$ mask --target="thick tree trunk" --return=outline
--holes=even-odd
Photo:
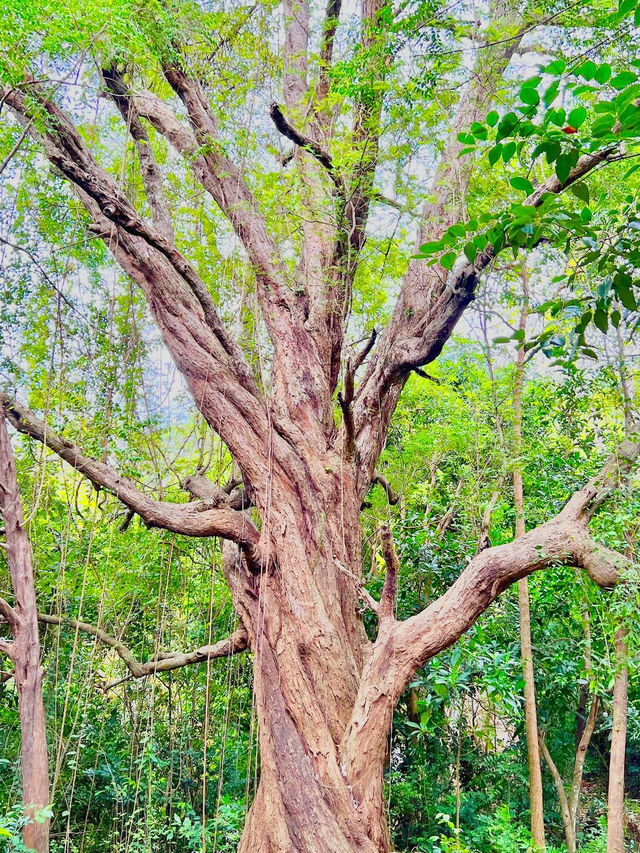
[[[298,853],[377,853],[391,849],[382,802],[383,755],[375,771],[380,781],[378,799],[364,807],[357,802],[340,758],[340,746],[353,711],[364,665],[371,645],[364,632],[358,602],[361,571],[359,500],[344,474],[347,463],[332,457],[310,466],[319,479],[308,481],[303,500],[285,479],[273,476],[272,491],[279,498],[262,511],[275,548],[273,564],[276,569],[266,567],[259,579],[247,573],[235,547],[227,546],[224,557],[225,570],[254,655],[254,687],[260,739],[261,779],[239,847],[240,853],[287,851]]]
[[[45,718],[42,691],[42,672],[40,662],[40,650],[31,546],[25,529],[13,455],[3,412],[0,410],[0,503],[6,535],[6,550],[15,602],[14,608],[2,599],[0,611],[10,626],[13,638],[3,649],[10,657],[14,666],[14,676],[18,693],[20,724],[24,814],[30,819],[23,831],[23,838],[26,848],[41,853],[47,853],[49,846],[49,819],[37,814],[49,805],[48,759]]]
[[[627,723],[628,677],[626,635],[625,627],[620,627],[616,633],[615,645],[616,657],[616,672],[613,696],[613,715],[609,772],[607,838],[607,853],[624,853],[624,800],[625,758]]]

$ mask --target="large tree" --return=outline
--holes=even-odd
[[[184,9],[145,3],[113,5],[116,21],[141,22],[143,39],[113,43],[96,22],[92,38],[74,37],[70,21],[35,3],[32,17],[18,4],[7,4],[22,37],[13,56],[5,47],[2,101],[19,123],[10,157],[29,136],[72,187],[86,212],[87,226],[139,288],[200,414],[229,450],[241,479],[227,491],[195,477],[188,484],[198,502],[170,503],[150,497],[103,459],[93,459],[7,394],[2,400],[13,427],[43,442],[100,488],[111,492],[149,524],[190,536],[223,538],[223,566],[241,628],[219,654],[251,649],[260,743],[260,782],[239,850],[340,853],[391,849],[383,805],[383,768],[394,707],[417,669],[460,637],[505,587],[535,571],[561,564],[583,567],[600,586],[615,585],[627,560],[592,540],[588,521],[636,458],[640,444],[630,437],[597,477],[572,497],[560,514],[512,543],[480,551],[446,594],[406,621],[397,621],[394,608],[398,564],[389,528],[380,535],[388,573],[379,602],[363,589],[360,511],[372,483],[397,402],[410,374],[436,359],[473,297],[482,273],[512,240],[507,226],[500,240],[477,242],[475,250],[409,261],[387,326],[367,334],[358,351],[347,342],[354,290],[372,232],[372,207],[389,203],[375,183],[381,155],[391,144],[386,82],[406,45],[418,45],[425,29],[449,26],[446,7],[419,3],[413,16],[383,0],[362,0],[359,26],[341,28],[341,0],[329,0],[324,14],[307,0],[283,0],[282,103],[271,104],[272,135],[290,146],[279,168],[295,175],[287,222],[274,221],[247,164],[235,162],[215,89],[217,51],[238,45],[251,24],[251,7],[204,41],[184,24]],[[510,65],[530,33],[556,19],[509,2],[490,2],[485,24],[465,12],[457,22],[461,48],[474,64],[460,63],[449,83],[447,133],[427,184],[417,237],[418,245],[437,244],[463,216],[475,158],[466,137],[468,128],[480,125],[511,77]],[[186,163],[192,180],[215,202],[242,247],[255,290],[258,332],[269,342],[260,369],[222,320],[223,311],[207,269],[186,257],[161,163],[167,156],[162,140]],[[79,103],[62,91],[70,78],[95,85],[118,113],[135,147],[144,193],[136,206],[78,119]],[[581,152],[574,144],[559,170],[533,188],[525,203],[532,212],[623,153],[609,138]],[[66,51],[50,55],[56,27],[69,27]],[[365,606],[376,612],[378,632],[370,640],[362,621]],[[205,13],[192,9],[193,20],[213,26]],[[101,145],[107,149],[114,136],[107,129]],[[255,170],[271,155],[257,152]],[[88,56],[95,64],[75,66]]]

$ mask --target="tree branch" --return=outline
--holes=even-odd
[[[544,734],[540,731],[539,736],[540,749],[550,771],[559,800],[565,832],[571,831],[572,823],[572,816],[568,800],[561,775],[550,753],[545,740]]]
[[[372,484],[378,484],[383,488],[387,496],[388,503],[391,505],[397,505],[399,501],[399,496],[394,491],[392,487],[386,478],[378,472],[376,472],[372,480]]]
[[[102,77],[113,101],[119,110],[135,144],[144,185],[149,203],[152,210],[154,223],[158,229],[170,243],[174,243],[173,225],[163,189],[163,179],[152,149],[147,131],[141,121],[122,75],[114,62],[109,68],[103,68]]]
[[[17,612],[4,598],[0,597],[0,614],[8,624],[13,631],[18,625],[20,620]]]
[[[330,155],[316,142],[309,137],[305,136],[293,127],[287,120],[278,104],[274,102],[270,107],[270,115],[273,122],[279,132],[295,144],[311,153],[326,170],[340,195],[344,197],[345,191],[344,184],[340,176],[336,171]]]
[[[379,620],[390,619],[394,619],[395,602],[397,587],[397,583],[399,568],[399,563],[391,531],[387,524],[381,526],[380,531],[380,539],[382,551],[386,566],[386,574],[383,588],[378,608],[378,614]]]
[[[583,568],[597,585],[608,589],[618,583],[622,574],[633,566],[632,561],[593,540],[588,529],[589,514],[594,492],[593,482],[600,483],[604,480],[610,490],[612,481],[604,472],[611,471],[622,453],[620,448],[606,463],[600,474],[571,499],[557,516],[510,543],[486,549],[477,553],[452,586],[426,609],[402,622],[386,623],[385,629],[379,631],[371,656],[365,667],[353,713],[340,748],[345,771],[357,797],[366,799],[380,780],[371,776],[377,766],[372,757],[383,759],[387,733],[394,708],[414,672],[428,660],[453,644],[476,620],[499,594],[516,581],[534,572],[558,565],[571,565]],[[632,447],[623,442],[625,464],[629,466],[640,456],[640,432]]]
[[[423,261],[412,260],[390,323],[384,330],[374,356],[356,393],[354,411],[357,446],[363,465],[361,476],[362,494],[366,489],[375,465],[382,449],[389,423],[409,373],[433,361],[439,355],[463,312],[472,300],[480,275],[497,256],[491,245],[471,263],[462,255],[449,275],[435,267],[427,268]],[[537,187],[523,204],[539,208],[547,193],[558,194],[602,165],[615,160],[615,151],[610,148],[599,152],[582,156],[566,180],[561,183],[555,175]],[[418,269],[422,264],[428,272]]]
[[[178,368],[185,377],[197,406],[235,455],[248,479],[262,476],[262,467],[256,464],[267,430],[267,417],[254,376],[239,347],[222,324],[208,290],[193,268],[161,233],[143,221],[113,180],[96,162],[70,119],[51,99],[38,83],[29,77],[20,89],[4,87],[4,98],[21,121],[33,121],[32,135],[38,140],[50,162],[71,181],[93,220],[92,230],[98,233],[123,269],[139,284]],[[44,131],[37,132],[42,126],[42,112],[45,116]],[[29,99],[21,89],[28,89]]]
[[[247,635],[245,629],[239,629],[228,637],[214,644],[201,647],[190,652],[165,654],[145,662],[139,662],[131,651],[124,643],[100,628],[71,618],[39,613],[38,621],[44,624],[68,626],[94,637],[115,651],[125,664],[133,677],[138,678],[172,670],[218,658],[234,655],[247,649]]]
[[[46,424],[18,402],[0,393],[0,406],[13,426],[21,433],[28,435],[44,444],[86,477],[98,488],[102,488],[112,493],[123,503],[138,514],[149,526],[167,529],[180,534],[191,536],[219,536],[236,542],[244,548],[253,563],[257,558],[256,546],[260,538],[258,530],[248,516],[221,504],[211,501],[201,503],[179,504],[154,500],[143,493],[129,480],[121,476],[109,465],[85,456],[78,447],[68,440],[58,436],[48,428]]]

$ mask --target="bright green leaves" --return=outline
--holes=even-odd
[[[513,112],[507,112],[498,123],[495,141],[498,142],[507,137],[511,136],[519,123],[519,117]]]
[[[610,85],[615,89],[619,91],[636,82],[638,78],[636,74],[630,71],[623,71],[610,80]]]
[[[577,130],[584,122],[587,116],[587,111],[585,107],[581,105],[571,110],[568,115],[568,124]]]
[[[570,175],[579,158],[579,152],[574,148],[570,148],[559,155],[555,163],[555,168],[556,176],[562,185],[566,182]]]
[[[509,182],[512,187],[517,190],[525,192],[528,195],[532,194],[534,189],[532,184],[527,178],[516,176],[511,178]]]

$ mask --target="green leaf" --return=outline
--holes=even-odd
[[[488,157],[490,165],[493,166],[501,157],[503,148],[502,144],[498,144],[489,150]]]
[[[497,111],[493,110],[487,114],[486,121],[490,127],[494,127],[497,123],[499,119],[499,115],[498,115]]]
[[[532,194],[534,189],[532,183],[527,179],[523,177],[519,176],[514,176],[509,181],[510,185],[516,190],[523,191],[528,195]]]
[[[510,141],[503,146],[502,153],[502,159],[506,164],[512,158],[515,153],[516,149],[516,145],[515,141]]]
[[[451,270],[458,256],[456,252],[448,252],[440,257],[440,263],[442,267],[446,270]]]
[[[501,120],[498,125],[498,129],[497,133],[496,142],[510,135],[517,125],[519,121],[517,115],[513,112],[508,112]]]
[[[562,185],[567,180],[574,164],[574,160],[569,153],[563,153],[557,159],[555,167],[555,171],[559,181]]]
[[[587,60],[580,65],[576,72],[586,80],[594,79],[598,69],[597,65],[591,60]]]
[[[593,318],[594,323],[597,328],[601,331],[606,334],[608,329],[608,318],[607,314],[604,310],[600,308],[596,308]]]
[[[546,153],[546,159],[549,164],[555,162],[560,154],[562,149],[560,144],[556,142],[549,142],[547,146]]]
[[[615,291],[617,296],[624,307],[631,311],[635,311],[637,307],[636,299],[632,291],[629,287],[621,285],[614,285]]]
[[[586,183],[582,182],[577,183],[573,184],[569,187],[570,192],[583,202],[588,205],[590,200],[589,188]]]
[[[547,74],[554,75],[558,75],[563,74],[566,69],[566,63],[564,59],[555,59],[545,67],[544,70]]]
[[[593,123],[591,127],[591,132],[594,137],[599,137],[607,134],[611,132],[616,119],[614,115],[607,113],[609,114],[600,115]]]
[[[476,246],[473,242],[465,244],[463,252],[469,261],[472,265],[477,256],[478,250]]]
[[[520,91],[520,97],[523,103],[533,106],[537,106],[540,102],[540,96],[538,92],[533,88],[523,87]]]
[[[419,250],[422,255],[429,255],[441,251],[443,248],[443,243],[441,239],[437,241],[428,242],[420,246]]]
[[[617,90],[621,90],[632,83],[633,83],[638,79],[636,74],[630,71],[623,71],[610,80],[610,85]]]
[[[552,109],[548,111],[547,116],[548,120],[552,123],[561,128],[565,124],[566,114],[564,108],[558,108],[556,109]]]
[[[568,124],[575,128],[579,128],[583,124],[585,120],[587,115],[587,109],[583,106],[578,106],[570,111],[568,117]]]
[[[488,136],[488,132],[486,126],[478,122],[473,122],[471,125],[470,130],[474,137],[482,140],[486,140]]]
[[[523,341],[525,337],[525,330],[523,329],[519,329],[512,334],[512,339],[518,341]]]
[[[559,89],[560,84],[558,80],[554,80],[551,84],[546,90],[543,98],[545,106],[549,106],[553,102],[557,96]]]
[[[596,73],[593,78],[599,83],[602,84],[606,83],[611,76],[612,72],[611,65],[604,63],[599,65]]]

